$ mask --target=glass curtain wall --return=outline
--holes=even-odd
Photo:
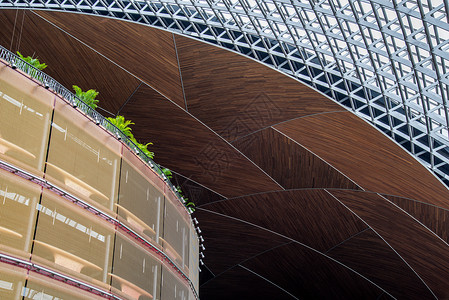
[[[20,73],[11,71],[6,66],[0,67],[0,159],[19,167],[39,177],[43,177],[45,158],[47,151],[50,122],[55,95],[44,89],[36,89],[36,84],[30,80],[28,80]]]
[[[34,83],[19,72],[4,67],[0,69],[0,160],[45,180],[122,223],[164,253],[188,276],[197,282],[198,272],[198,239],[189,215],[165,182],[131,151],[101,127],[57,96]],[[4,170],[0,170],[0,252],[27,260],[107,290],[111,290],[126,299],[183,299],[191,293],[186,281],[173,273],[173,267],[161,263],[161,257],[154,254],[149,248],[133,239],[125,232],[82,207],[45,188]],[[45,297],[76,298],[71,296],[71,288],[61,283],[46,285],[38,273],[24,281],[19,270],[13,277],[15,282],[0,281],[0,298],[17,292],[16,287],[25,298]],[[0,264],[0,277],[6,274]],[[171,288],[181,292],[173,294]]]

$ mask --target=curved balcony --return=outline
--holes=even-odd
[[[26,298],[54,296],[84,299],[84,294],[76,295],[75,289],[80,288],[93,296],[122,299],[198,299],[198,236],[190,215],[170,182],[162,176],[157,165],[141,153],[136,153],[132,143],[109,122],[72,95],[67,100],[55,91],[67,91],[54,80],[23,62],[3,48],[0,62],[0,195],[2,199],[0,225],[0,263],[14,265],[18,275],[12,282],[10,272],[1,272],[0,277],[5,276],[12,293],[21,293],[23,287]],[[34,275],[25,283],[21,269],[31,271]],[[45,276],[60,281],[55,285],[43,281]],[[59,290],[64,284],[73,286],[65,292]]]

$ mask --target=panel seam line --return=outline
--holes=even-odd
[[[439,299],[438,298],[423,279],[421,277],[411,266],[386,240],[372,227],[362,218],[356,213],[347,206],[335,196],[331,193],[329,191],[325,190],[325,191],[341,204],[343,206],[347,209],[357,217],[376,233],[396,254],[412,271],[421,281],[424,284],[434,297],[435,299]]]
[[[174,33],[172,33],[174,46],[175,51],[176,55],[177,62],[180,79],[182,91],[185,106],[185,110],[188,111],[187,101],[186,98],[182,75],[180,62],[178,52],[176,41],[176,38]]]
[[[362,278],[369,282],[387,294],[394,299],[397,299],[380,286],[371,280],[355,270],[345,264],[334,258],[333,258],[326,254],[312,247],[298,241],[292,238],[264,227],[239,218],[234,217],[214,211],[202,208],[196,208],[199,210],[214,214],[240,222],[260,229],[274,234],[284,238],[304,247],[334,262],[351,271]]]

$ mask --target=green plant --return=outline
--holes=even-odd
[[[118,115],[114,118],[110,117],[106,118],[133,142],[143,153],[152,159],[154,158],[154,152],[152,152],[148,150],[148,146],[153,144],[151,142],[149,143],[143,144],[138,142],[133,135],[132,130],[133,129],[129,126],[136,124],[129,120],[125,120],[124,116]]]
[[[173,175],[172,177],[172,173],[170,169],[166,168],[161,168],[161,170],[165,175],[168,179],[172,179]],[[179,186],[178,187],[179,189]]]
[[[183,193],[180,186],[179,185],[175,187],[176,191],[182,196],[183,196]]]
[[[76,85],[74,85],[72,86],[75,91],[77,97],[93,109],[96,109],[97,107],[97,103],[100,101],[94,98],[100,93],[93,89],[91,89],[85,92],[82,91],[81,88]]]
[[[29,56],[25,57],[18,51],[17,52],[17,53],[21,59],[30,64],[36,68],[40,70],[42,70],[46,68],[48,66],[44,63],[40,63],[39,59],[38,58],[34,58]]]
[[[124,116],[118,115],[114,118],[110,117],[106,118],[124,134],[145,154],[152,159],[154,158],[154,153],[148,150],[148,146],[154,143],[150,143],[142,144],[137,141],[133,135],[132,130],[130,126],[136,124],[129,120],[125,120]],[[180,185],[175,188],[178,193],[184,200],[185,206],[189,208],[193,211],[195,211],[195,204],[187,199],[189,198],[184,197]],[[172,173],[170,169],[161,167],[161,170],[165,176],[169,179],[173,178]]]
[[[107,119],[124,134],[128,137],[134,142],[137,143],[132,133],[132,130],[130,126],[136,124],[129,120],[125,120],[124,116],[118,115],[115,118],[109,117]]]
[[[189,200],[187,197],[184,197],[183,193],[180,186],[179,185],[175,187],[175,188],[179,195],[183,198],[184,202],[184,204],[186,207],[191,209],[193,213],[195,210],[195,206],[194,202],[190,201]]]
[[[188,198],[184,198],[185,202],[186,201],[185,205],[186,207],[191,209],[193,213],[196,209],[195,208],[195,204],[193,202],[189,201],[188,202]]]
[[[154,144],[150,142],[146,144],[142,144],[138,142],[134,139],[133,140],[133,141],[142,152],[147,156],[152,159],[154,158],[154,152],[149,151],[147,148],[148,146]]]

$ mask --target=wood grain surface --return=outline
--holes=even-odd
[[[259,129],[293,118],[311,114],[332,111],[345,111],[342,107],[308,87],[289,77],[264,65],[232,52],[225,50],[181,36],[176,36],[176,40],[188,109],[197,117],[226,139],[230,141]]]
[[[343,113],[324,114],[298,119],[275,126],[275,128],[316,154],[332,165],[366,190],[392,195],[405,197],[447,208],[449,208],[449,190],[431,173],[426,169],[414,158],[377,130],[349,112]]]
[[[401,210],[379,195],[371,193],[352,191],[332,190],[328,191],[361,218],[387,242],[410,266],[422,279],[439,299],[445,299],[449,297],[449,278],[447,275],[449,271],[449,246],[430,231]],[[382,261],[382,257],[378,257],[380,264]]]
[[[303,188],[329,188],[360,189],[356,184],[346,177],[336,169],[294,141],[271,128],[268,128],[244,137],[233,142],[236,147],[278,182],[286,189]]]
[[[449,211],[445,209],[424,203],[404,198],[389,196],[384,196],[402,209],[421,222],[431,230],[449,244]]]
[[[398,299],[431,299],[434,297],[424,284],[406,264],[373,230],[369,229],[355,236],[327,252],[328,255],[337,260],[350,267],[374,282]]]
[[[150,141],[155,144],[150,148],[156,153],[155,160],[159,163],[220,193],[226,197],[230,197],[255,193],[263,191],[279,190],[283,189],[230,145],[208,129],[186,112],[158,94],[149,87],[142,85],[123,109],[123,115],[140,125],[133,130],[137,139],[143,141]]]
[[[16,19],[16,11],[0,9],[0,23],[3,27],[0,31],[0,44],[7,48],[11,45],[11,39],[14,31],[14,42],[11,50],[18,50],[25,56],[32,56],[37,57],[49,66],[44,71],[72,91],[72,85],[78,85],[84,90],[95,89],[101,93],[96,97],[100,100],[99,106],[114,114],[139,85],[139,81],[128,73],[99,54],[95,51],[76,40],[30,11],[22,10],[18,12],[16,26],[14,26]],[[15,39],[21,37],[19,41]]]
[[[108,18],[101,18],[80,14],[71,14],[69,19],[66,12],[38,11],[38,14],[91,47],[109,59],[156,89],[182,107],[185,107],[181,84],[180,76],[174,42],[173,34],[168,32],[142,25]]]
[[[256,257],[242,264],[244,266],[253,270],[258,270],[258,274],[266,278],[294,295],[299,299],[375,299],[382,294],[381,290],[357,274],[338,263],[314,251],[297,244],[292,243],[272,250]]]
[[[248,270],[241,266],[235,266],[234,268],[201,286],[201,299],[227,300],[232,299],[265,299],[288,300],[298,299],[291,296],[277,287],[272,283],[250,270]]]
[[[196,206],[200,206],[207,203],[211,202],[220,201],[226,199],[226,198],[219,194],[215,191],[207,188],[197,183],[186,177],[179,174],[174,173],[171,182],[176,186],[180,186],[185,193],[185,195],[188,199],[196,204]]]
[[[222,201],[200,207],[243,220],[277,233],[318,250],[324,252],[368,227],[341,205],[330,195],[324,191],[319,189],[284,191],[259,194]]]
[[[280,236],[263,229],[244,222],[202,209],[198,209],[195,214],[201,223],[201,229],[203,233],[207,237],[206,250],[207,248],[205,263],[214,262],[207,266],[216,276],[232,267],[253,257],[254,256],[289,242],[289,240]]]

